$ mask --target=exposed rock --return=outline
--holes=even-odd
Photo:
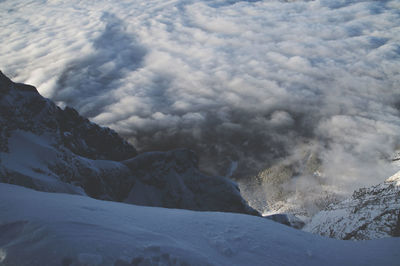
[[[351,198],[336,204],[331,204],[324,210],[318,213],[312,218],[311,222],[304,227],[304,230],[321,235],[339,239],[350,240],[364,240],[395,236],[400,236],[400,172],[387,179],[384,183],[368,188],[363,188],[355,191]]]
[[[279,214],[274,214],[266,216],[263,216],[266,218],[285,225],[298,229],[299,229],[303,228],[305,224],[304,221],[303,221],[294,215],[290,214],[281,213]]]
[[[126,201],[133,204],[159,206],[173,208],[181,208],[194,210],[235,212],[259,215],[254,209],[250,208],[241,196],[238,186],[232,181],[224,177],[216,176],[209,176],[200,172],[198,168],[198,158],[194,152],[186,149],[180,149],[167,152],[153,152],[142,154],[132,159],[122,162],[131,169],[134,177],[142,182],[134,186]]]
[[[400,164],[400,150],[398,150],[393,154],[392,159],[392,161],[398,164]]]
[[[56,142],[65,146],[74,153],[91,159],[120,160],[124,160],[135,156],[137,153],[134,147],[128,143],[115,132],[108,128],[101,127],[80,116],[74,109],[68,107],[63,110],[58,107],[50,100],[42,97],[33,86],[18,83],[14,83],[2,73],[0,71],[0,91],[5,92],[0,99],[1,108],[0,113],[1,136],[15,130],[20,130],[29,131],[36,134],[52,133]]]
[[[137,152],[133,147],[124,140],[114,131],[108,128],[102,127],[90,122],[89,120],[80,116],[76,110],[67,106],[62,112],[57,112],[61,137],[65,146],[75,153],[82,156],[94,159],[103,159],[121,161],[136,156]]]
[[[1,164],[0,165],[1,172],[0,181],[5,183],[9,183],[24,186],[42,191],[70,193],[77,194],[86,194],[92,197],[100,199],[122,201],[128,194],[130,189],[134,184],[134,179],[131,175],[130,170],[123,163],[107,160],[93,160],[79,156],[62,146],[57,144],[54,134],[46,134],[38,135],[31,132],[20,130],[13,130],[11,136],[7,139],[8,145],[8,152],[4,152],[0,153]]]

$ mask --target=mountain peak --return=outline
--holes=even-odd
[[[8,91],[13,83],[8,77],[3,74],[1,70],[0,71],[0,93],[4,93],[8,92]]]
[[[11,88],[21,91],[27,91],[31,92],[38,93],[37,89],[34,86],[26,84],[20,83],[15,83],[0,71],[0,91],[7,92]]]

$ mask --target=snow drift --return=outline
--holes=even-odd
[[[400,238],[394,238],[363,242],[342,241],[322,238],[281,225],[264,218],[245,215],[213,212],[198,212],[138,206],[98,200],[76,195],[39,192],[25,188],[7,184],[0,184],[0,265],[113,265],[117,266],[134,265],[398,265]]]

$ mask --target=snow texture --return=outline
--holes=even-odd
[[[138,206],[99,200],[77,195],[40,192],[9,184],[0,184],[0,265],[29,265],[33,266],[62,265],[113,265],[117,266],[134,265],[398,265],[400,238],[394,238],[361,242],[343,241],[328,239],[302,232],[259,217],[245,215],[213,212],[199,212]]]

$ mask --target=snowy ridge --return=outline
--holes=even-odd
[[[395,236],[400,236],[400,171],[382,183],[369,188],[363,188],[354,192],[352,197],[339,203],[330,205],[324,210],[318,213],[312,218],[311,222],[306,225],[303,230],[325,236],[341,239],[350,240],[364,240],[381,238]]]
[[[93,199],[74,195],[39,192],[8,184],[0,184],[0,265],[107,265],[122,266],[131,265],[397,265],[400,259],[400,255],[397,251],[400,244],[400,238],[395,238],[362,242],[355,242],[326,239],[290,228],[259,217],[245,215],[213,212],[198,212],[136,206]]]
[[[2,107],[0,111],[1,139],[1,151],[7,151],[6,145],[7,139],[14,130],[21,130],[40,135],[46,133],[51,135],[55,145],[63,146],[78,155],[93,159],[122,160],[134,157],[137,153],[134,147],[124,140],[114,131],[108,128],[101,127],[91,122],[87,119],[81,116],[72,108],[67,107],[63,110],[54,104],[52,101],[41,96],[33,86],[13,82],[0,71],[0,103]]]

